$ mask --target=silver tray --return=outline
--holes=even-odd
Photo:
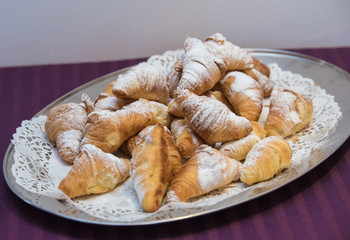
[[[277,185],[259,189],[252,190],[248,188],[239,194],[211,206],[191,210],[185,214],[183,212],[177,213],[176,211],[171,213],[171,217],[161,218],[155,215],[141,221],[130,222],[108,221],[94,218],[87,214],[77,211],[76,214],[65,214],[68,212],[74,212],[74,209],[69,209],[69,211],[65,211],[66,205],[56,199],[44,196],[40,196],[40,203],[38,200],[38,195],[26,190],[16,183],[15,179],[11,171],[11,167],[14,162],[14,147],[12,143],[8,146],[3,163],[3,173],[7,184],[14,194],[27,203],[42,210],[61,217],[81,222],[105,225],[125,226],[129,225],[147,225],[175,221],[202,215],[211,213],[231,207],[255,199],[271,192],[287,184],[300,177],[324,161],[344,143],[350,135],[350,129],[347,125],[350,121],[350,75],[343,70],[325,61],[312,57],[292,52],[266,49],[250,49],[252,55],[266,64],[273,63],[277,63],[282,69],[291,71],[313,79],[330,94],[335,95],[335,100],[339,105],[342,113],[342,117],[335,128],[324,141],[326,141],[325,148],[321,150],[322,154],[317,153],[311,154],[308,160],[309,166],[301,173],[282,179]],[[99,78],[79,87],[58,99],[46,107],[34,116],[46,115],[47,111],[52,107],[67,102],[80,102],[80,97],[83,92],[86,93],[94,99],[105,87],[108,83],[118,75],[123,73],[128,69],[122,69]]]

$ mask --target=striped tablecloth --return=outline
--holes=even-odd
[[[297,180],[269,194],[241,205],[211,214],[186,220],[163,224],[137,227],[118,227],[91,225],[72,221],[54,216],[29,205],[14,195],[6,184],[4,177],[0,177],[0,239],[7,239],[109,239],[261,239],[350,239],[350,138],[330,157],[319,166]],[[111,62],[89,63],[22,67],[0,68],[0,107],[1,117],[0,152],[3,157],[17,126],[21,124],[22,120],[28,119],[54,100],[73,89],[87,82],[110,72],[144,61],[146,59],[135,59]],[[350,48],[328,48],[326,49],[306,49],[294,51],[320,58],[336,65],[350,73]]]

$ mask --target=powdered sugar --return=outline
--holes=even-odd
[[[191,128],[205,141],[209,144],[214,144],[217,142],[227,142],[242,137],[238,134],[247,135],[250,129],[250,124],[247,119],[236,115],[228,109],[226,105],[221,102],[205,96],[199,96],[190,93],[187,99],[182,104],[182,109],[190,123]],[[240,128],[240,132],[236,130]]]
[[[215,154],[205,151],[201,151],[197,156],[198,156],[198,177],[199,183],[203,191],[209,191],[213,189],[218,182],[222,182],[225,178],[226,176],[222,174],[227,166],[225,158],[221,155],[217,154],[213,155]]]
[[[138,175],[132,170],[131,169],[130,174],[133,184],[133,186],[134,188],[139,202],[142,203],[143,200],[146,193],[145,189],[144,191],[144,187],[143,183],[145,178],[145,176]]]
[[[69,163],[70,162],[73,162],[76,156],[78,155],[79,151],[80,144],[82,137],[82,131],[72,129],[70,130],[61,132],[57,137],[56,143],[59,149],[60,155],[66,160],[70,159]]]
[[[81,151],[85,151],[89,154],[91,154],[95,156],[100,159],[108,158],[107,159],[109,160],[105,162],[109,167],[107,168],[111,168],[115,166],[116,166],[119,171],[125,173],[125,172],[129,172],[129,164],[126,163],[129,161],[125,161],[120,158],[115,156],[115,155],[109,153],[105,153],[101,150],[93,145],[89,144],[85,144],[87,145],[82,146]]]
[[[178,197],[173,190],[171,190],[167,192],[167,200],[170,202],[179,202],[179,198]]]
[[[78,130],[73,129],[59,133],[57,140],[63,148],[69,148],[73,150],[74,151],[75,149],[77,153],[79,148],[79,147],[81,139],[82,139],[82,132]]]

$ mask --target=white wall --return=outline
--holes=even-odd
[[[232,42],[242,47],[277,48],[292,48],[346,46],[350,46],[350,0],[231,0],[218,1],[194,0],[163,1],[159,0],[149,1],[122,0],[118,1],[106,0],[1,0],[0,5],[0,66],[13,66],[60,63],[100,61],[145,57],[155,54],[160,54],[167,50],[181,48],[187,35],[203,39],[214,32],[220,32]]]

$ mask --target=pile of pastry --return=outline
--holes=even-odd
[[[63,160],[72,164],[71,170],[59,185],[59,189],[71,198],[92,194],[98,194],[110,191],[130,177],[139,200],[145,211],[153,212],[160,208],[162,204],[178,201],[187,201],[239,180],[249,185],[270,179],[290,165],[292,150],[285,138],[303,129],[311,120],[313,112],[312,102],[304,95],[287,89],[279,91],[270,97],[273,87],[269,77],[270,72],[268,67],[258,60],[252,57],[248,51],[233,44],[217,32],[204,41],[194,38],[187,38],[184,43],[184,52],[167,76],[153,65],[143,62],[133,67],[124,74],[113,80],[93,102],[86,94],[82,94],[82,103],[69,103],[56,106],[49,111],[45,125],[45,130],[50,140],[55,143],[59,154]],[[268,115],[263,127],[258,123],[263,107],[263,100],[266,96],[271,98]]]

